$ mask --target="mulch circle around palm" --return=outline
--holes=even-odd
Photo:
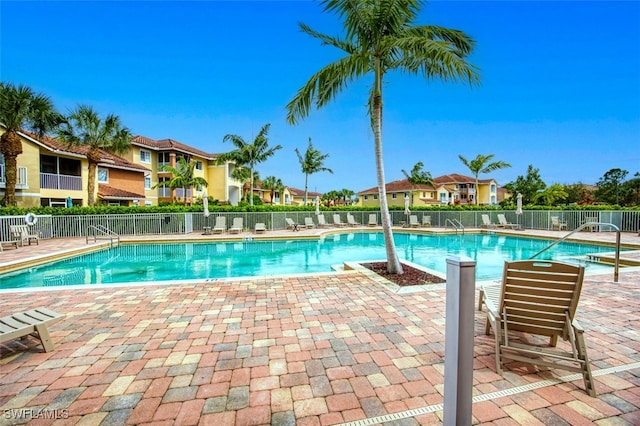
[[[428,284],[441,283],[447,282],[446,280],[440,277],[428,273],[403,263],[402,265],[404,273],[402,274],[389,274],[387,271],[387,262],[374,262],[370,263],[362,263],[362,266],[373,271],[377,274],[400,286],[407,286]]]

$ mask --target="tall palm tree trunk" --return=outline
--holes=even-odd
[[[9,207],[17,205],[16,194],[15,190],[17,181],[17,156],[23,152],[20,137],[16,132],[8,131],[2,136],[2,142],[1,151],[4,156],[5,162],[5,205]]]
[[[375,155],[379,196],[380,200],[381,218],[387,258],[387,271],[391,274],[402,274],[403,270],[398,258],[392,232],[392,224],[387,202],[384,172],[382,142],[382,101],[381,88],[379,83],[382,79],[378,76],[376,84],[376,92],[373,97],[373,123]],[[380,75],[376,72],[376,76]]]
[[[101,159],[100,151],[96,148],[91,148],[86,155],[89,163],[88,168],[88,184],[87,188],[88,194],[88,205],[92,208],[95,204],[95,195],[96,173],[98,164]]]
[[[95,187],[96,177],[97,163],[90,160],[88,170],[88,184],[87,188],[88,194],[88,206],[93,207],[95,203]]]
[[[308,193],[308,173],[306,173],[305,176],[305,188],[304,199],[304,203],[305,207],[307,205]]]
[[[253,165],[250,169],[250,186],[249,201],[251,206],[253,206],[254,202],[253,198],[254,186],[254,182],[253,175],[254,177],[254,172]]]

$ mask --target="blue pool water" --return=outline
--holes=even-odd
[[[318,240],[264,240],[233,242],[205,242],[158,244],[124,244],[113,249],[107,249],[7,274],[0,275],[0,289],[48,286],[198,279],[318,272],[329,272],[332,265],[348,261],[386,259],[383,234],[359,232],[355,233],[330,235]],[[446,273],[446,257],[453,255],[465,256],[476,260],[476,275],[478,280],[494,279],[501,276],[504,260],[526,259],[551,243],[547,240],[484,234],[452,235],[394,234],[399,257],[439,272]],[[538,259],[574,261],[588,253],[611,252],[611,247],[563,242],[542,254]],[[587,264],[587,270],[604,267],[592,264]]]

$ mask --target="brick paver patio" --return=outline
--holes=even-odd
[[[222,280],[192,284],[101,287],[0,293],[0,310],[3,315],[45,305],[67,316],[50,328],[56,350],[45,354],[34,338],[0,345],[0,424],[121,425],[127,424],[182,425],[269,425],[392,424],[397,425],[438,424],[442,421],[444,349],[445,289],[441,284],[430,290],[400,295],[359,272],[334,272],[302,276]],[[496,374],[492,336],[484,336],[484,316],[478,312],[475,319],[474,401],[473,412],[474,424],[495,425],[575,424],[627,425],[640,424],[640,271],[621,272],[618,284],[612,281],[612,275],[588,276],[585,283],[577,316],[584,328],[599,397],[593,399],[584,392],[581,378],[564,382],[569,373],[560,370],[540,371],[524,364],[511,364],[503,376]]]

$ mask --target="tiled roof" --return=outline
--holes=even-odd
[[[288,188],[290,193],[294,196],[299,196],[303,197],[304,195],[304,189],[295,188],[291,187],[286,187]],[[314,197],[319,196],[317,197],[322,197],[323,194],[318,192],[308,191],[307,194],[308,197]]]
[[[133,143],[135,144],[144,146],[148,148],[160,151],[169,150],[176,150],[208,159],[215,159],[220,154],[207,153],[178,141],[171,139],[166,139],[156,140],[143,136],[139,135],[133,138]]]
[[[446,188],[452,190],[454,184],[466,184],[471,183],[475,184],[475,178],[457,174],[450,174],[439,176],[433,179],[435,186],[419,184],[412,187],[408,180],[408,179],[397,180],[386,184],[385,187],[387,193],[400,192],[407,192],[413,190],[422,190],[433,191],[437,187],[445,186]],[[358,192],[358,195],[377,194],[378,192],[378,187],[377,186]],[[478,182],[485,184],[494,181],[493,179],[479,179]]]
[[[432,185],[419,184],[412,187],[407,178],[400,180],[394,181],[386,184],[385,187],[387,193],[400,192],[407,192],[411,190],[427,190],[432,191],[435,189]],[[358,191],[358,195],[371,194],[378,194],[378,187],[376,186],[363,191],[359,192]]]
[[[72,154],[85,157],[89,149],[87,145],[71,146],[55,138],[51,137],[45,135],[41,137],[26,131],[21,131],[21,133],[38,142],[43,146],[55,153],[68,154]],[[109,168],[117,168],[143,172],[150,171],[149,169],[141,165],[130,162],[123,158],[100,149],[101,157],[100,165]]]
[[[146,195],[131,192],[124,190],[112,187],[108,185],[104,184],[98,184],[98,194],[101,198],[110,199],[144,199]]]

